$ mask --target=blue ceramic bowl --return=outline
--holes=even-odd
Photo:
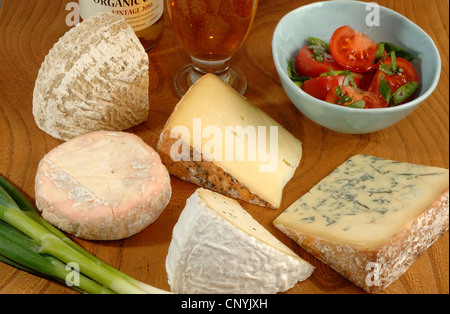
[[[419,27],[408,19],[392,10],[379,6],[374,8],[372,4],[356,1],[323,1],[300,7],[290,12],[280,20],[274,32],[272,46],[273,59],[283,87],[289,98],[302,113],[317,124],[337,132],[348,134],[362,134],[369,133],[384,129],[393,125],[411,113],[435,90],[439,80],[441,69],[441,59],[437,48],[432,39]],[[350,108],[325,102],[308,95],[290,80],[287,70],[289,61],[294,60],[298,52],[306,43],[306,37],[311,36],[329,41],[334,31],[345,24],[364,33],[377,42],[390,42],[404,48],[415,55],[414,65],[420,78],[420,88],[414,99],[396,107],[369,109]],[[379,26],[367,26],[379,22]]]

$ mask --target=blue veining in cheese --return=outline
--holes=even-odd
[[[449,171],[445,169],[398,162],[365,155],[358,155],[349,159],[293,204],[274,221],[275,226],[281,225],[301,233],[307,234],[334,242],[351,245],[364,249],[374,249],[388,242],[394,235],[410,226],[412,222],[433,204],[449,187]]]

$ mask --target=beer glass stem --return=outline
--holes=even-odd
[[[247,81],[244,74],[236,67],[230,65],[230,61],[231,57],[220,61],[209,61],[201,60],[197,58],[191,57],[192,62],[180,69],[180,71],[175,75],[174,82],[175,91],[181,98],[187,92],[190,87],[202,77],[205,73],[213,73],[241,94],[244,94],[247,88]]]
[[[191,56],[193,72],[192,70],[190,76],[192,83],[194,83],[202,76],[207,73],[212,73],[216,75],[221,78],[224,82],[229,83],[230,79],[230,75],[229,70],[231,57],[227,58],[223,60],[213,61],[199,59]]]

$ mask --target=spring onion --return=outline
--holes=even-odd
[[[38,249],[33,241],[21,232],[1,221],[0,222],[0,260],[12,266],[16,267],[34,274],[44,276],[72,286],[80,292],[96,294],[109,294],[114,292],[82,275],[77,275],[77,284],[71,283],[70,279],[73,269],[67,266],[59,260],[49,255],[44,255],[37,252]]]
[[[394,104],[397,105],[401,103],[407,99],[417,90],[418,86],[418,82],[414,81],[405,84],[398,88],[394,94],[393,95]]]
[[[106,293],[137,294],[152,293],[159,294],[168,292],[156,288],[139,281],[123,273],[102,261],[86,251],[63,233],[43,219],[36,211],[32,204],[7,180],[0,176],[0,261],[34,274],[47,277],[65,283],[78,291],[88,293]],[[71,283],[70,276],[76,276],[75,285],[67,284]]]

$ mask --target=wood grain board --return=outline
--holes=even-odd
[[[449,168],[449,5],[447,0],[382,0],[377,2],[404,15],[420,26],[432,37],[440,51],[442,62],[442,75],[436,91],[412,114],[394,126],[382,131],[364,135],[344,135],[323,128],[309,120],[298,111],[290,101],[282,88],[272,60],[271,45],[272,34],[278,21],[288,12],[312,1],[286,0],[261,0],[253,27],[244,45],[233,58],[233,62],[246,74],[249,84],[246,97],[283,125],[303,142],[304,156],[295,176],[285,189],[281,210],[276,211],[243,203],[244,207],[275,236],[315,266],[316,270],[308,280],[295,286],[287,293],[298,294],[331,293],[336,294],[363,293],[363,291],[308,254],[273,226],[272,221],[288,206],[349,157],[361,153],[400,161]],[[42,0],[38,1],[16,0],[3,0],[0,10],[0,173],[21,189],[31,201],[34,197],[34,179],[39,161],[47,152],[61,143],[37,128],[32,112],[32,97],[35,80],[42,61],[52,46],[69,28],[65,23],[67,0]],[[197,187],[172,177],[173,196],[169,205],[158,220],[142,232],[126,240],[109,242],[75,240],[87,250],[131,276],[162,289],[169,289],[164,265],[173,227],[187,199]],[[179,68],[189,61],[189,57],[177,40],[165,11],[165,29],[161,42],[149,52],[150,66],[150,113],[148,121],[130,130],[141,137],[154,148],[163,126],[179,99],[173,88],[172,79]],[[449,293],[449,237],[447,232],[397,281],[382,292],[389,294]],[[17,270],[0,262],[0,293],[36,294],[75,293],[63,285]]]

